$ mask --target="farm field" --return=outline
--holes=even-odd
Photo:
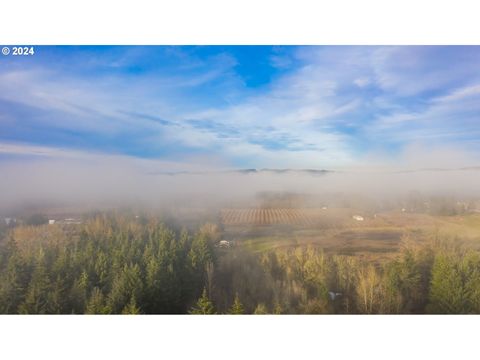
[[[352,210],[345,208],[337,208],[333,209],[323,208],[279,208],[273,207],[271,208],[244,208],[222,209],[220,217],[223,225],[228,226],[235,226],[239,225],[248,226],[290,225],[291,226],[311,227],[320,226],[338,226],[346,220],[351,220]]]
[[[439,235],[452,238],[459,237],[470,247],[480,250],[480,214],[473,214],[450,216],[436,216],[419,213],[403,213],[399,210],[375,214],[363,215],[364,221],[353,220],[353,215],[361,212],[348,208],[243,208],[241,209],[222,209],[220,217],[225,237],[230,240],[234,240],[236,244],[255,252],[262,252],[277,248],[290,248],[309,245],[320,248],[326,252],[347,255],[355,255],[374,260],[388,259],[397,254],[402,245],[402,241],[406,239],[417,242],[425,242]]]

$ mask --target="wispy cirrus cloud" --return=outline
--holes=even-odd
[[[478,149],[480,136],[478,129],[480,109],[479,47],[325,47],[248,47],[242,55],[242,48],[206,47],[138,47],[40,48],[36,58],[24,59],[3,58],[0,70],[0,141],[128,156],[140,159],[151,158],[177,162],[193,161],[209,163],[208,159],[213,159],[224,167],[330,167],[356,164],[374,151],[399,153],[413,142],[425,142],[436,145],[445,144],[470,151]]]

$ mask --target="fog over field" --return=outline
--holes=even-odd
[[[399,158],[396,164],[378,160],[352,167],[315,169],[232,169],[194,164],[171,163],[152,160],[142,160],[121,156],[111,156],[59,151],[45,148],[27,148],[32,154],[19,154],[19,147],[13,149],[5,146],[3,150],[18,153],[10,161],[0,162],[0,194],[1,202],[0,207],[3,211],[29,205],[38,206],[56,204],[97,207],[138,204],[159,207],[194,205],[199,206],[223,206],[225,202],[253,200],[259,192],[284,192],[315,195],[340,193],[366,196],[375,199],[390,199],[416,191],[428,196],[433,195],[458,196],[462,198],[479,196],[480,167],[475,167],[474,159],[461,152],[450,150],[436,150],[429,152],[424,148],[416,148]],[[418,151],[418,156],[411,151]]]

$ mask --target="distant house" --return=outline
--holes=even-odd
[[[363,217],[359,215],[356,215],[352,216],[353,219],[357,221],[364,221],[364,217]]]
[[[16,218],[13,218],[7,217],[5,218],[4,219],[5,223],[7,226],[12,225],[14,225],[16,222]]]
[[[225,240],[221,240],[218,244],[218,246],[222,248],[226,248],[230,247],[231,243],[229,241]]]
[[[51,225],[55,224],[55,220],[53,219],[49,219],[48,222],[49,225]]]

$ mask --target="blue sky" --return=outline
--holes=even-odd
[[[423,149],[446,148],[476,156],[480,151],[480,47],[410,47],[314,46],[303,47],[261,46],[117,47],[49,47],[37,47],[33,57],[1,56],[0,61],[0,161],[32,161],[39,157],[80,157],[84,154],[132,158],[141,161],[157,161],[165,167],[176,164],[177,168],[190,165],[230,168],[324,168],[368,164],[378,159],[394,162],[417,146]]]

